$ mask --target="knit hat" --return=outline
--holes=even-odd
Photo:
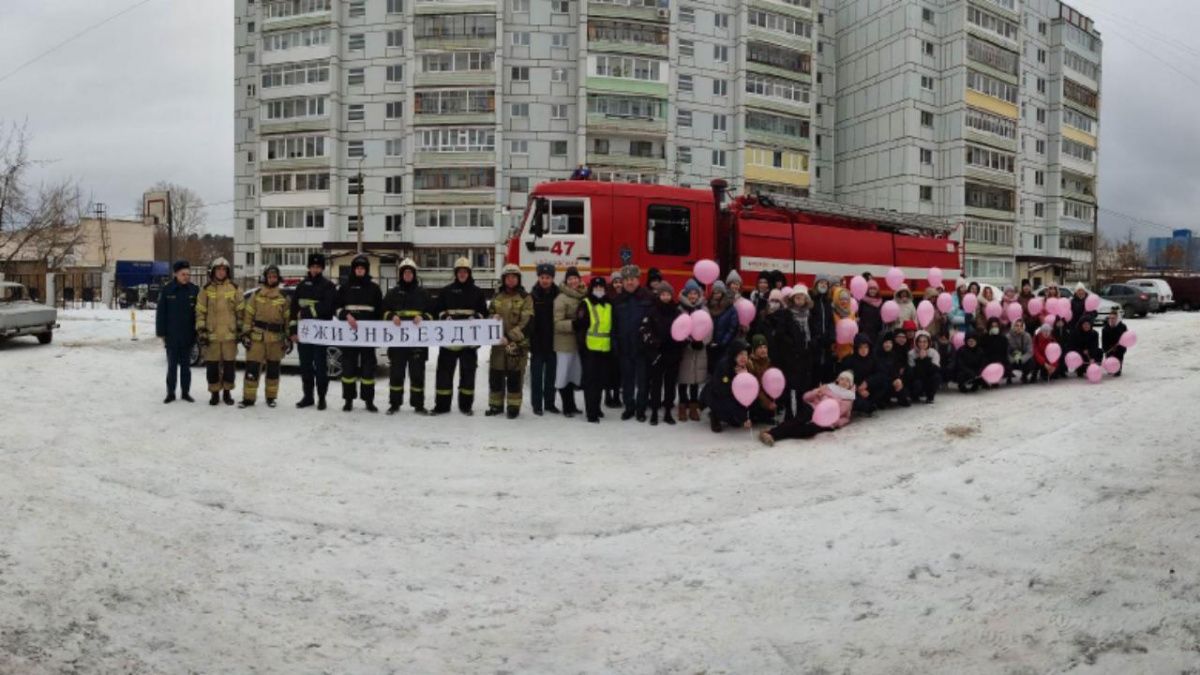
[[[608,280],[601,276],[593,276],[590,280],[588,284],[589,289],[602,288],[606,288],[608,284]]]
[[[174,263],[173,268],[173,272],[178,272],[182,270],[189,269],[190,271],[190,263],[186,260],[179,260]]]
[[[622,279],[640,279],[640,268],[636,265],[625,265],[621,270],[620,273]]]
[[[767,339],[764,335],[760,334],[755,334],[751,339],[751,344],[752,348],[756,348],[767,345]]]
[[[674,294],[674,290],[672,285],[668,282],[664,280],[660,280],[657,284],[654,285],[654,289],[657,294],[660,294],[664,292],[669,293],[673,298]]]
[[[1086,288],[1082,282],[1077,282],[1074,291],[1077,292],[1081,290],[1087,291],[1086,290]]]
[[[744,340],[739,338],[734,340],[730,343],[729,354],[731,356],[735,356],[740,352],[745,351],[749,351],[749,344]]]
[[[701,293],[703,292],[698,281],[693,278],[688,280],[685,284],[683,288],[683,294],[685,295],[692,292]]]
[[[909,320],[905,320],[902,325],[902,330],[906,331],[916,331],[918,327],[915,321]]]
[[[871,347],[871,340],[869,336],[863,333],[856,334],[854,341],[854,349],[856,352],[860,345],[866,344]]]
[[[657,282],[662,280],[663,278],[661,271],[656,267],[651,267],[647,273],[647,284],[653,286]]]
[[[573,266],[567,268],[566,273],[565,271],[564,281],[572,277],[578,278],[582,278],[577,268]]]
[[[853,386],[855,379],[854,374],[852,370],[847,370],[840,373],[837,378],[838,379],[846,378],[850,381]]]
[[[720,293],[727,296],[729,293],[728,289],[725,284],[718,280],[713,282],[712,287],[712,291],[714,294],[719,292]]]
[[[769,302],[782,302],[784,298],[782,292],[777,289],[771,291],[768,297]]]
[[[930,344],[934,343],[933,342],[932,337],[929,332],[924,330],[920,330],[915,334],[914,342],[918,341],[922,336],[929,340]]]
[[[731,270],[727,276],[725,280],[725,284],[730,285],[734,283],[741,284],[743,283],[742,279],[736,270]]]
[[[890,331],[886,331],[881,335],[879,343],[881,347],[883,343],[888,342],[894,342],[894,333]]]
[[[551,263],[539,263],[536,267],[536,276],[541,276],[546,275],[554,278],[556,269],[554,265]]]
[[[901,286],[896,290],[895,294],[896,298],[900,296],[900,294],[904,293],[908,294],[911,299],[912,295],[911,291],[907,284],[901,284]]]

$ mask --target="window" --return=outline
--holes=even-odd
[[[811,74],[811,53],[798,51],[777,46],[763,42],[753,41],[747,45],[747,61],[807,74]]]
[[[496,15],[492,14],[436,14],[415,16],[413,24],[416,38],[450,39],[456,38],[466,39],[494,38],[496,34]],[[529,33],[525,33],[527,39]]]
[[[805,38],[812,38],[812,24],[808,22],[782,14],[751,8],[748,13],[749,25],[770,31]]]
[[[1064,107],[1062,112],[1063,116],[1063,123],[1067,125],[1088,133],[1094,133],[1094,127],[1096,120],[1071,108]]]
[[[1003,100],[1015,105],[1017,101],[1018,87],[1008,83],[972,70],[967,70],[967,88],[989,96]]]
[[[325,137],[321,136],[291,136],[289,137],[276,137],[267,141],[267,159],[272,160],[325,157],[326,153]]]
[[[528,103],[515,103],[511,104],[510,113],[511,117],[518,118],[525,118],[529,116],[529,107]]]
[[[1042,155],[1046,154],[1046,141],[1041,139],[1037,139],[1035,143],[1035,150],[1037,153]]]
[[[553,13],[568,14],[570,13],[570,4],[569,0],[552,0],[551,5],[551,9]]]
[[[1088,222],[1092,222],[1094,218],[1094,207],[1089,204],[1068,200],[1064,200],[1063,205],[1063,213],[1064,217]]]
[[[283,209],[279,210],[266,210],[267,229],[320,229],[325,227],[325,214],[323,210],[315,209]]]
[[[1062,152],[1066,155],[1088,162],[1094,162],[1094,149],[1088,146],[1069,139],[1063,139],[1062,144]]]
[[[364,17],[366,13],[365,0],[351,0],[348,4],[348,17],[353,18]]]
[[[1044,218],[1044,206],[1045,206],[1043,202],[1034,202],[1034,216],[1038,218]],[[1042,248],[1036,242],[1037,240],[1035,236],[1035,248]]]
[[[526,66],[515,66],[510,69],[510,79],[514,82],[524,82],[529,80],[529,68]]]
[[[569,104],[551,104],[551,119],[568,119]]]
[[[300,173],[298,174],[266,174],[261,177],[261,189],[263,194],[275,194],[293,192],[318,191],[327,191],[330,186],[330,173]]]
[[[746,165],[768,167],[782,169],[789,171],[802,173],[808,171],[808,157],[804,152],[783,151],[747,145],[746,150]]]
[[[495,108],[495,95],[493,90],[487,89],[475,89],[469,90],[451,89],[449,90],[420,90],[414,93],[414,105],[416,114],[435,114],[433,115],[488,113],[493,112]]]
[[[528,154],[528,140],[510,140],[510,154],[524,155]]]
[[[714,53],[713,57],[716,62],[723,63],[728,62],[728,46],[722,45],[714,45]]]
[[[665,118],[667,103],[660,99],[628,95],[591,95],[588,99],[588,113],[601,114],[607,117],[653,120],[661,120]]]
[[[312,61],[280,64],[268,66],[264,66],[261,72],[261,85],[264,90],[275,87],[323,83],[328,81],[330,76],[329,62],[325,60]]]
[[[714,131],[727,131],[727,116],[722,114],[713,114],[713,127]]]
[[[400,119],[403,117],[404,103],[403,101],[392,101],[385,104],[385,118],[391,120]]]
[[[385,216],[385,232],[397,233],[402,231],[403,219],[403,214],[390,214]]]
[[[350,232],[358,232],[360,228],[359,225],[359,217],[356,215],[349,215],[347,218],[347,230]]]
[[[348,121],[363,121],[365,118],[365,108],[364,104],[350,104],[348,107],[347,117]]]
[[[967,18],[968,22],[1004,38],[1016,41],[1018,33],[1018,28],[1017,24],[979,9],[969,4],[967,10]]]
[[[248,84],[246,87],[246,93],[247,97],[256,97],[257,87],[255,84]]]
[[[365,157],[364,141],[359,140],[357,141],[349,141],[347,144],[347,155],[350,157]]]
[[[928,41],[923,41],[923,50],[925,55],[930,57],[934,56],[935,52],[935,47],[933,43]]]
[[[1044,235],[1038,234],[1034,234],[1032,240],[1033,238],[1033,248],[1037,250],[1042,250],[1044,247]],[[1042,206],[1039,203],[1038,206]]]
[[[934,23],[934,13],[932,9],[926,8],[922,8],[922,17],[923,21],[930,23]]]
[[[511,6],[513,13],[529,13],[530,4],[529,0],[512,0]]]
[[[362,186],[362,182],[360,180],[358,175],[353,175],[348,177],[347,182],[347,195],[358,195],[363,193]]]
[[[1064,64],[1069,68],[1094,80],[1098,80],[1100,75],[1099,65],[1068,49],[1064,51]]]
[[[807,119],[780,115],[751,110],[746,113],[745,122],[746,131],[755,131],[795,138],[808,138],[811,125]]]
[[[1037,28],[1038,33],[1044,36],[1047,34],[1047,23],[1039,20]]]
[[[418,152],[452,153],[471,152],[492,152],[495,148],[495,129],[486,127],[476,128],[437,127],[418,130],[414,134]]]
[[[933,165],[933,151],[930,149],[926,149],[922,148],[920,151],[920,163],[924,165]]]
[[[1015,155],[968,144],[965,150],[966,165],[974,167],[1013,174],[1015,170]]]
[[[689,254],[691,250],[690,210],[686,207],[662,205],[649,205],[647,212],[647,250],[652,254],[684,256]]]
[[[1036,186],[1045,186],[1045,172],[1037,169],[1034,173],[1034,182]]]
[[[692,111],[679,109],[677,112],[677,126],[682,127],[692,127],[693,122]]]
[[[677,164],[691,164],[692,160],[692,151],[691,147],[685,146],[677,146]]]
[[[389,30],[387,33],[387,47],[392,48],[402,48],[404,45],[404,34],[402,30]]]
[[[690,40],[680,39],[678,44],[679,54],[680,57],[694,57],[694,41]]]
[[[726,151],[722,150],[712,150],[712,167],[726,167]]]
[[[968,108],[965,113],[965,123],[968,128],[976,131],[1015,140],[1017,133],[1017,127],[1016,122],[1010,119],[972,108]]]
[[[629,154],[634,157],[655,158],[654,145],[652,141],[647,141],[631,140]]]
[[[726,96],[728,92],[728,84],[727,80],[721,79],[713,79],[713,96]]]
[[[1040,107],[1036,109],[1036,118],[1038,123],[1045,124],[1046,120],[1046,110]]]
[[[988,66],[1005,73],[1016,75],[1019,71],[1019,56],[1016,52],[1005,49],[969,34],[967,42],[967,53],[969,59]]]
[[[568,153],[568,142],[564,140],[557,140],[555,141],[551,141],[550,148],[550,152],[551,156],[566,156]]]
[[[347,48],[351,51],[360,51],[365,50],[365,35],[360,33],[361,34],[352,34],[348,36]]]
[[[566,33],[555,33],[551,35],[551,46],[554,48],[567,48],[569,45],[569,35]]]
[[[927,111],[920,111],[920,118],[921,126],[929,128],[932,128],[934,124],[934,113]]]
[[[387,0],[386,5],[386,10],[388,14],[395,14],[403,12],[403,0]]]
[[[564,68],[551,68],[551,82],[568,82],[567,70]]]
[[[364,84],[365,78],[365,68],[353,68],[348,70],[347,85],[360,85]]]
[[[714,14],[714,27],[718,29],[728,29],[729,25],[729,16],[730,15],[718,12]]]
[[[402,194],[403,176],[397,175],[385,177],[385,194],[392,195],[397,195]]]
[[[302,97],[279,99],[262,102],[263,115],[265,120],[281,120],[310,117],[324,117],[327,113],[326,106],[328,97],[322,96],[315,97]]]
[[[1084,86],[1064,77],[1063,86],[1063,94],[1066,99],[1082,105],[1086,107],[1094,109],[1098,108],[1098,95]]]
[[[266,33],[263,37],[263,51],[279,51],[302,47],[322,46],[328,44],[329,34],[329,28],[314,28],[289,31]]]
[[[964,240],[969,243],[986,244],[1000,246],[1011,246],[1013,242],[1013,228],[1012,224],[990,221],[969,219],[965,223]]]
[[[245,218],[245,228],[248,232],[255,229],[255,218]],[[251,253],[247,255],[252,255]]]
[[[592,152],[599,155],[608,155],[610,152],[610,140],[597,138],[593,139]]]
[[[256,63],[256,52],[250,50],[246,55],[247,64],[251,65]]]
[[[482,51],[455,51],[422,55],[421,68],[424,72],[492,71],[494,67],[494,53]]]
[[[807,86],[790,80],[757,74],[748,72],[746,76],[746,92],[755,95],[801,103],[810,103],[810,91]]]
[[[965,197],[964,202],[967,207],[1011,212],[1015,211],[1014,192],[1010,189],[1006,189],[967,182],[965,186]]]
[[[927,202],[931,202],[933,199],[933,186],[919,186],[919,195],[920,201]]]
[[[1014,261],[980,259],[968,257],[965,260],[965,276],[970,279],[982,279],[1011,280],[1014,276]]]
[[[679,10],[679,19],[681,23],[695,24],[695,11],[693,7],[687,6],[681,6]]]
[[[930,76],[921,75],[921,88],[928,91],[933,91],[934,87],[934,78]]]
[[[607,55],[600,54],[595,57],[595,76],[648,81],[659,81],[663,64],[659,61],[651,59],[627,56]]]
[[[678,90],[681,92],[689,92],[693,91],[693,75],[678,74]]]
[[[403,139],[388,139],[385,143],[385,156],[390,157],[399,157],[404,155],[404,148]]]
[[[1037,91],[1042,94],[1046,94],[1046,79],[1038,77],[1036,85]]]
[[[251,21],[247,23],[247,32],[250,33],[254,33],[256,28],[256,25],[254,21]]]
[[[419,168],[414,171],[413,180],[413,190],[467,190],[495,188],[495,168],[471,168]]]
[[[528,47],[530,44],[530,32],[515,32],[511,34],[511,42],[513,46],[523,46]]]
[[[510,192],[521,194],[529,192],[529,177],[518,177],[514,176],[510,178]]]

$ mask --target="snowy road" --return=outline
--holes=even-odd
[[[1011,388],[969,397],[946,393],[935,405],[858,421],[834,435],[762,449],[747,433],[712,434],[700,423],[672,428],[524,416],[518,421],[296,411],[299,380],[285,377],[280,409],[161,405],[163,356],[155,340],[128,341],[128,314],[67,315],[50,348],[25,339],[0,347],[0,673],[82,672],[441,673],[1200,673],[1200,315],[1172,314],[1129,323],[1141,338],[1121,379]]]

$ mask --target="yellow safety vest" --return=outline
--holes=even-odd
[[[590,297],[584,301],[588,309],[590,320],[586,336],[586,346],[590,351],[599,352],[611,352],[612,313],[612,305],[607,303],[601,304],[592,304]]]

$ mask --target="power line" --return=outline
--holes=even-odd
[[[104,25],[113,21],[154,0],[140,0],[132,5],[102,20],[87,27],[18,66],[4,75],[0,77],[0,84],[27,67],[39,61],[77,39]]]
[[[1152,221],[1102,207],[1097,207],[1100,212],[1126,220],[1135,224],[1145,225],[1160,228],[1171,232],[1181,228],[1176,228]]]

